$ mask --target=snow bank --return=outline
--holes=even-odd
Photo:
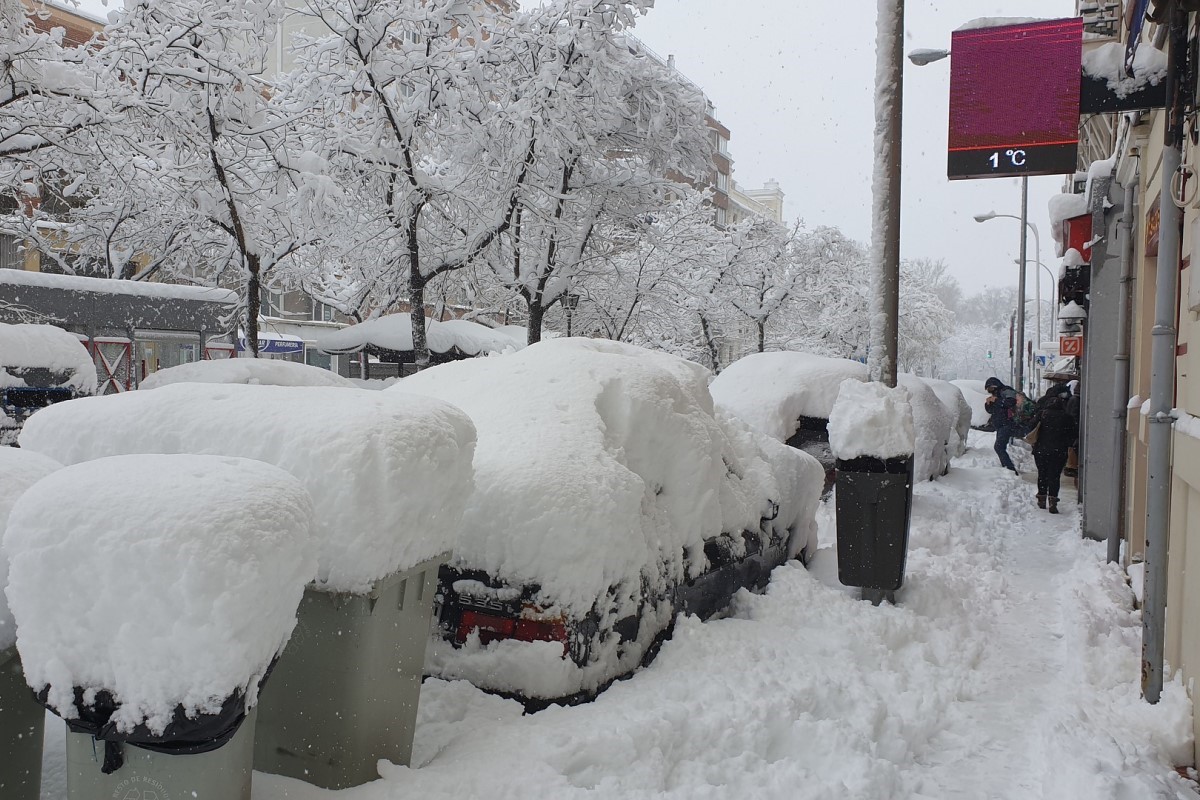
[[[466,496],[470,490],[474,431],[469,419],[457,409],[431,399],[354,389],[240,385],[176,384],[149,391],[85,399],[48,407],[27,421],[20,444],[69,464],[124,453],[200,453],[252,458],[279,466],[299,478],[311,494],[317,510],[319,589],[352,592],[366,590],[374,581],[452,549]]]
[[[239,358],[201,361],[163,369],[148,376],[140,383],[139,389],[154,389],[177,383],[239,384],[256,384],[282,386],[317,386],[353,388],[355,384],[328,370],[287,360]]]
[[[891,389],[878,382],[862,383],[850,378],[842,383],[829,419],[830,446],[835,456],[844,461],[866,456],[887,459],[913,455],[917,444],[913,410],[908,390],[902,386]]]
[[[843,381],[849,379],[864,382],[869,378],[866,365],[850,360],[830,358],[797,352],[753,353],[733,363],[712,381],[710,388],[714,402],[745,421],[754,428],[780,441],[785,441],[794,434],[800,417],[828,419]]]
[[[900,374],[898,383],[909,392],[916,435],[914,473],[916,480],[935,479],[945,473],[949,466],[948,443],[957,423],[957,414],[940,401],[932,389],[919,377],[909,374]]]
[[[1105,81],[1108,87],[1117,97],[1122,98],[1151,86],[1156,86],[1166,78],[1168,69],[1166,53],[1151,46],[1138,47],[1133,64],[1133,77],[1128,76],[1125,67],[1126,47],[1121,42],[1111,42],[1084,53],[1082,60],[1083,76]]]
[[[964,380],[954,380],[950,382],[960,390],[971,409],[971,427],[976,428],[982,428],[988,424],[990,416],[985,405],[986,400],[988,396],[984,388],[984,381],[962,379]]]
[[[708,390],[709,372],[693,362],[619,343],[579,338],[548,340],[503,357],[447,363],[402,380],[384,395],[425,394],[460,406],[472,417],[479,435],[475,458],[475,489],[465,514],[454,561],[461,568],[479,569],[511,586],[538,586],[535,602],[549,613],[581,619],[594,612],[604,626],[634,614],[642,617],[635,645],[623,648],[615,635],[594,643],[589,664],[582,669],[563,657],[561,645],[501,641],[482,648],[476,638],[459,650],[435,640],[427,669],[443,677],[466,678],[479,685],[547,698],[595,688],[635,666],[656,633],[670,624],[672,588],[705,570],[704,542],[720,534],[767,529],[789,538],[791,554],[811,541],[823,472],[815,460],[716,413]]]
[[[972,424],[974,413],[962,390],[948,381],[933,379],[923,379],[950,413],[952,424],[949,433],[947,448],[949,458],[955,458],[963,454],[967,447],[967,441]]]
[[[4,591],[8,581],[9,568],[7,555],[2,543],[10,512],[19,497],[31,486],[44,477],[61,468],[60,464],[42,455],[13,447],[0,447],[0,651],[7,650],[16,640],[16,628]]]
[[[411,320],[408,314],[391,314],[341,329],[322,338],[317,347],[324,352],[337,353],[357,352],[367,345],[398,352],[413,351]],[[430,352],[446,353],[456,349],[466,355],[475,356],[484,353],[501,353],[524,348],[526,339],[510,337],[502,332],[468,320],[450,320],[442,322],[427,319],[426,336]]]
[[[68,387],[82,394],[94,394],[98,384],[96,368],[88,351],[75,335],[55,326],[40,324],[0,324],[0,387],[47,386]]]
[[[19,626],[18,648],[28,684],[36,690],[48,687],[47,703],[66,719],[76,718],[73,687],[83,688],[86,703],[100,690],[108,690],[120,707],[111,719],[124,732],[143,722],[160,734],[180,704],[188,715],[218,712],[223,701],[240,689],[254,705],[258,682],[290,636],[304,587],[314,573],[311,500],[297,480],[282,470],[253,460],[207,456],[139,455],[102,459],[57,470],[27,490],[13,508],[3,543],[13,562],[7,594]]]

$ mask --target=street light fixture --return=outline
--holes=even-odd
[[[911,63],[917,66],[924,66],[937,61],[942,60],[950,56],[951,52],[949,50],[922,48],[911,51],[907,56]]]
[[[567,325],[567,336],[571,338],[572,332],[572,320],[574,311],[579,307],[580,295],[572,292],[566,292],[563,297],[563,304],[565,309]]]

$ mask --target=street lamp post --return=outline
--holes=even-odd
[[[1020,216],[991,212],[977,215],[973,218],[980,223],[999,218],[1017,219],[1022,224],[1020,251],[1018,285],[1018,318],[1016,323],[1023,349],[1025,332],[1024,307],[1026,279],[1026,263],[1029,261],[1026,256],[1026,228],[1031,229],[1035,238],[1035,247],[1037,255],[1037,263],[1042,266],[1041,261],[1040,235],[1037,226],[1028,220],[1028,177],[1022,177],[1022,211]],[[1040,273],[1036,279],[1035,294],[1039,309],[1036,321],[1037,348],[1042,349],[1042,338],[1040,304]],[[1024,383],[1024,371],[1022,368],[1015,379],[1018,384]]]
[[[563,303],[565,311],[567,326],[566,335],[571,338],[572,332],[572,323],[574,311],[577,309],[580,299],[580,295],[568,291],[563,297]]]

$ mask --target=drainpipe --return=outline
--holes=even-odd
[[[1121,274],[1118,292],[1118,311],[1117,322],[1118,342],[1115,357],[1115,371],[1113,405],[1114,462],[1110,490],[1110,525],[1107,541],[1107,561],[1114,564],[1119,560],[1123,529],[1125,488],[1126,427],[1130,369],[1130,328],[1131,285],[1133,278],[1134,246],[1133,236],[1134,210],[1137,187],[1140,180],[1140,171],[1136,166],[1134,173],[1124,188],[1123,210],[1119,225],[1121,248]]]
[[[1161,173],[1160,238],[1156,269],[1155,323],[1152,331],[1151,380],[1149,427],[1145,577],[1145,605],[1143,611],[1143,658],[1142,671],[1143,695],[1149,703],[1157,703],[1162,691],[1165,638],[1166,593],[1170,520],[1171,452],[1174,419],[1171,415],[1175,392],[1177,287],[1181,252],[1181,210],[1174,201],[1171,184],[1182,160],[1183,125],[1185,94],[1183,85],[1187,70],[1187,14],[1173,3],[1166,12],[1169,16],[1166,124]]]

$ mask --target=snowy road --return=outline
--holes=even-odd
[[[742,798],[1023,800],[1196,798],[1197,794],[1171,767],[1190,761],[1190,706],[1180,685],[1170,684],[1156,708],[1139,701],[1137,684],[1140,625],[1121,571],[1105,565],[1103,545],[1080,540],[1070,492],[1057,518],[1035,509],[1032,484],[996,468],[990,437],[973,435],[974,445],[945,479],[917,488],[907,582],[896,607],[873,608],[837,584],[834,550],[823,548],[809,572],[795,565],[779,568],[764,596],[742,595],[728,618],[704,623],[685,618],[652,667],[612,688],[593,704],[523,717],[517,704],[488,696],[463,683],[426,682],[412,770],[383,764],[381,781],[336,794],[277,777],[256,774],[254,800],[399,800],[403,798]],[[46,798],[63,798],[61,725],[48,735]],[[832,510],[824,510],[823,543],[832,544]]]

